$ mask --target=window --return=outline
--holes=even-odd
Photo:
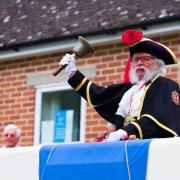
[[[36,96],[35,113],[34,140],[34,144],[49,144],[55,142],[71,142],[84,141],[84,131],[86,102],[66,83],[62,83],[60,84],[56,84],[37,86],[36,89]],[[62,114],[65,112],[70,114],[69,118],[64,118],[66,126],[59,126],[57,125],[62,124],[62,120],[57,122],[57,114]],[[59,141],[54,137],[59,135]],[[72,119],[68,121],[68,119]]]

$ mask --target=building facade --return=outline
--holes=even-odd
[[[22,130],[21,144],[24,146],[29,146],[44,143],[52,143],[54,134],[53,130],[54,126],[53,122],[55,118],[55,111],[60,109],[67,110],[69,109],[74,111],[73,120],[73,126],[72,124],[68,127],[70,132],[69,136],[71,136],[70,141],[87,141],[91,138],[101,135],[104,133],[106,121],[99,116],[93,108],[89,107],[83,99],[76,93],[71,88],[67,83],[67,77],[61,72],[58,76],[54,77],[51,73],[58,67],[58,63],[60,59],[68,50],[54,53],[52,52],[36,55],[31,55],[17,58],[1,59],[0,64],[0,134],[2,135],[3,127],[10,123],[16,123]],[[123,45],[121,41],[117,41],[106,44],[94,45],[95,52],[83,58],[77,60],[77,67],[90,79],[100,85],[106,86],[108,85],[122,82],[124,70],[128,56],[128,49]],[[166,45],[173,50],[176,55],[179,63],[180,59],[180,33],[178,32],[155,36],[151,38]],[[180,83],[180,71],[179,64],[167,66],[167,77],[172,79],[179,83]],[[2,136],[0,139],[0,144],[2,144]]]

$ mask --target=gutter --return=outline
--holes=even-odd
[[[51,53],[62,52],[72,49],[77,42],[77,38],[74,38],[70,39],[61,41],[45,43],[23,47],[19,48],[19,51],[9,50],[1,50],[0,53],[0,61],[8,60],[26,57],[36,55],[43,55]],[[180,32],[180,21],[175,21],[175,22],[159,24],[150,26],[150,24],[147,29],[148,30],[143,30],[144,35],[149,38],[156,37],[160,35],[167,35],[165,34]],[[93,46],[108,44],[122,41],[120,35],[121,31],[120,31],[113,34],[112,34],[90,35],[85,37],[89,43]],[[142,29],[138,29],[141,30],[142,32]]]

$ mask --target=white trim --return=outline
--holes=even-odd
[[[34,145],[39,145],[40,139],[40,125],[41,115],[42,97],[42,93],[47,92],[52,92],[61,90],[65,90],[72,89],[68,84],[67,82],[63,82],[61,83],[53,84],[39,85],[34,88],[36,88],[35,103],[35,109],[34,126]],[[84,101],[82,97],[81,99],[80,120],[80,141],[84,142],[85,138],[85,114],[86,104],[85,99]]]
[[[39,144],[40,130],[40,126],[41,112],[40,114],[41,110],[42,98],[42,94],[41,92],[37,90],[36,92],[35,99],[35,110],[34,125],[34,145],[38,145]]]
[[[64,90],[71,89],[70,85],[66,82],[63,82],[59,83],[54,83],[50,84],[36,85],[35,88],[40,92],[49,92],[53,91]]]
[[[85,142],[85,133],[86,123],[85,125],[86,121],[85,118],[86,120],[86,111],[87,105],[86,101],[82,98],[81,97],[81,102],[80,117],[80,140],[81,142]]]
[[[62,52],[68,49],[72,49],[76,42],[77,44],[77,39],[74,38],[70,40],[65,40],[57,42],[47,43],[43,43],[40,45],[36,45],[27,47],[23,47],[18,50],[20,51],[8,50],[1,50],[0,53],[0,60],[7,60],[13,58],[13,59],[22,57],[27,56],[37,55],[53,53],[58,52]],[[163,35],[165,34],[179,32],[180,28],[180,21],[175,21],[177,22],[172,22],[164,24],[149,26],[147,26],[147,30],[144,30],[145,37],[146,36],[150,37],[152,36]],[[91,45],[94,46],[102,44],[106,44],[114,42],[120,42],[121,40],[120,36],[120,32],[115,33],[117,34],[106,34],[91,36],[92,37],[88,36],[86,38]]]

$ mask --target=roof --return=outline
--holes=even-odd
[[[127,28],[140,27],[146,28],[147,25],[180,19],[180,0],[103,0],[33,0],[5,0],[0,2],[0,49],[17,45],[57,40],[74,37],[80,35],[91,35],[104,32],[109,33]]]

